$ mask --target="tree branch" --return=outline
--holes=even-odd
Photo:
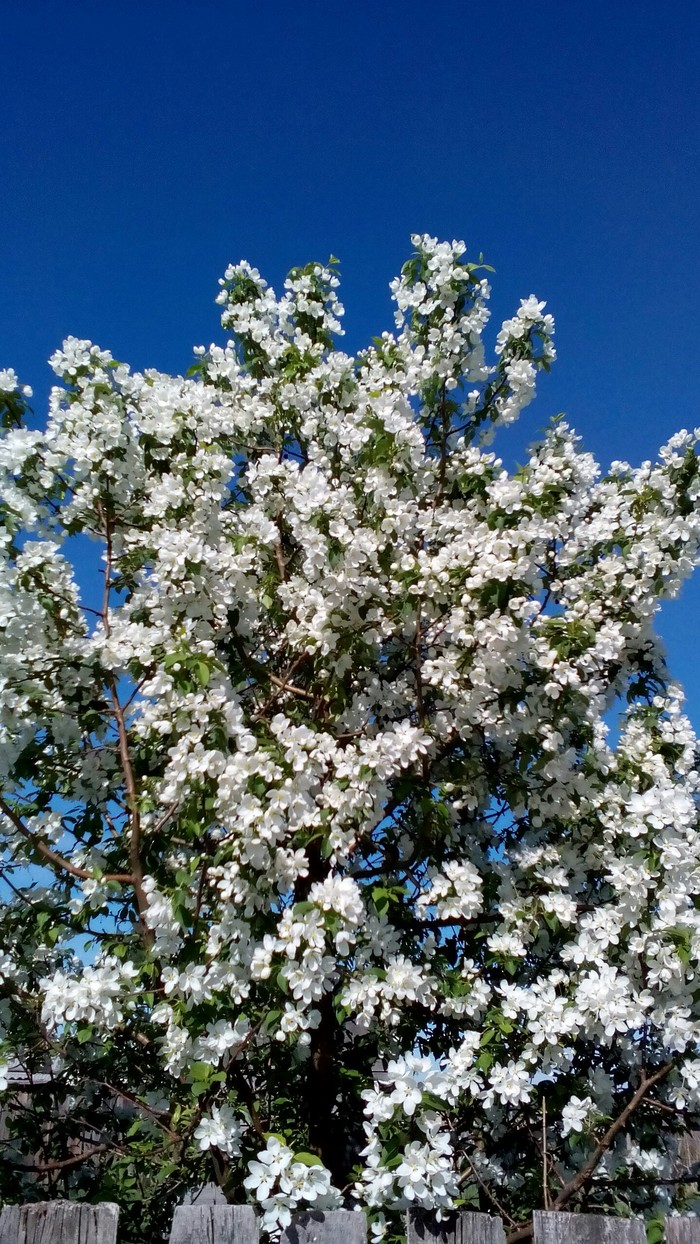
[[[111,1146],[103,1144],[88,1149],[69,1158],[58,1160],[51,1160],[38,1164],[10,1162],[14,1169],[42,1173],[60,1170],[80,1164],[97,1155],[107,1152]]]
[[[154,941],[154,932],[148,927],[145,918],[149,906],[143,885],[144,873],[141,858],[141,823],[138,802],[138,794],[130,755],[128,732],[123,707],[120,702],[113,673],[110,672],[105,681],[109,692],[113,714],[117,727],[119,757],[126,789],[126,800],[130,817],[130,830],[129,853],[132,872],[130,880],[135,893],[143,943],[150,948]],[[113,552],[111,526],[105,514],[105,528],[106,556],[102,619],[105,637],[109,638],[111,631],[109,614]]]
[[[674,1065],[673,1061],[669,1061],[653,1074],[643,1078],[636,1092],[598,1142],[590,1156],[571,1180],[565,1186],[550,1206],[551,1211],[557,1212],[564,1208],[576,1193],[580,1191],[590,1182],[597,1167],[617,1136],[625,1127],[630,1117],[644,1099],[649,1089],[662,1080],[672,1069]],[[517,1242],[530,1239],[533,1234],[533,1225],[531,1221],[509,1235],[506,1244],[517,1244]]]
[[[66,872],[81,879],[95,879],[94,872],[76,865],[38,839],[26,826],[21,819],[4,799],[0,796],[0,810],[11,822],[17,831],[24,836],[47,861]],[[118,873],[116,874],[103,874],[101,880],[130,884],[134,881],[132,874]]]

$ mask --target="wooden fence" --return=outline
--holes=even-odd
[[[87,1205],[64,1201],[54,1201],[22,1206],[11,1205],[0,1209],[0,1244],[118,1244],[118,1207],[113,1204]],[[259,1244],[258,1220],[252,1207],[205,1203],[179,1206],[175,1211],[170,1233],[170,1244]],[[641,1219],[613,1218],[600,1215],[536,1212],[533,1217],[533,1244],[646,1244],[645,1224]],[[407,1217],[407,1244],[505,1244],[506,1236],[501,1219],[480,1213],[460,1212],[438,1223],[429,1213],[410,1211]],[[282,1244],[367,1244],[367,1223],[363,1213],[339,1210],[297,1214],[283,1234]],[[665,1221],[666,1244],[700,1244],[700,1216],[673,1216]]]

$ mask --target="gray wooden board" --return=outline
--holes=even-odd
[[[646,1230],[643,1220],[599,1215],[538,1211],[533,1214],[534,1244],[646,1244]]]
[[[666,1244],[700,1244],[700,1216],[673,1216],[667,1218],[665,1222],[665,1234]]]
[[[364,1213],[347,1210],[336,1210],[322,1211],[318,1210],[294,1215],[290,1225],[282,1234],[282,1244],[367,1244],[367,1221]]]
[[[215,1204],[194,1205],[176,1207],[170,1237],[170,1244],[258,1244],[259,1236],[257,1221],[252,1207]]]
[[[218,1204],[224,1205],[228,1204],[226,1197],[219,1187],[215,1184],[211,1182],[200,1186],[191,1190],[183,1197],[182,1205],[195,1205],[200,1206]]]
[[[116,1204],[87,1205],[83,1203],[54,1201],[22,1206],[5,1206],[0,1212],[0,1244],[116,1244],[119,1210]]]
[[[441,1221],[437,1221],[433,1212],[420,1210],[410,1210],[407,1215],[407,1244],[505,1244],[505,1236],[502,1222],[500,1218],[476,1212],[460,1211],[449,1215]]]

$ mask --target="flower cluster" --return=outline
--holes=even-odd
[[[232,1158],[240,1155],[240,1139],[242,1128],[240,1121],[236,1119],[232,1110],[229,1106],[223,1105],[219,1108],[213,1107],[210,1115],[202,1118],[193,1134],[201,1150],[215,1148]]]
[[[87,1022],[105,1030],[113,1029],[123,1022],[125,1011],[134,1006],[131,994],[138,972],[132,963],[121,964],[113,957],[107,957],[98,966],[82,965],[79,971],[68,974],[58,971],[41,982],[43,1000],[41,1017],[51,1030],[67,1023]]]
[[[264,1149],[258,1152],[256,1159],[249,1162],[249,1173],[244,1182],[244,1187],[252,1193],[262,1209],[262,1228],[274,1235],[290,1224],[293,1210],[300,1206],[327,1209],[337,1208],[341,1200],[339,1191],[331,1186],[329,1172],[320,1164],[305,1155],[303,1161],[296,1159],[293,1151],[276,1136],[270,1136]]]

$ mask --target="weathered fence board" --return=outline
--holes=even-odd
[[[219,1187],[215,1184],[211,1182],[192,1190],[185,1195],[182,1202],[183,1205],[195,1205],[199,1206],[217,1204],[224,1205],[228,1204],[226,1197]]]
[[[700,1244],[700,1216],[674,1216],[666,1218],[665,1225],[665,1234],[666,1244]]]
[[[452,1214],[438,1223],[432,1213],[420,1210],[410,1210],[407,1215],[407,1244],[505,1244],[505,1234],[501,1219],[480,1213],[463,1211]]]
[[[291,1223],[281,1237],[285,1244],[367,1244],[367,1223],[365,1214],[348,1210],[334,1210],[332,1211],[313,1211],[294,1215]]]
[[[215,1204],[193,1205],[176,1207],[170,1235],[170,1244],[258,1244],[259,1234],[256,1216],[252,1207]]]
[[[22,1206],[6,1206],[0,1210],[0,1244],[116,1244],[119,1209],[116,1204],[107,1203],[92,1205],[57,1200]]]
[[[534,1244],[646,1244],[646,1231],[644,1222],[639,1219],[629,1219],[599,1215],[565,1213],[538,1211],[533,1214]]]
[[[117,1244],[119,1208],[110,1203],[95,1205],[57,1200],[21,1206],[11,1205],[0,1208],[0,1244]],[[221,1191],[212,1185],[197,1191],[198,1203],[179,1205],[174,1212],[169,1244],[259,1244],[259,1224],[252,1206],[221,1204]],[[533,1216],[533,1244],[646,1244],[646,1232],[643,1220],[597,1215],[537,1211]],[[411,1209],[406,1216],[407,1244],[505,1244],[506,1237],[501,1219],[486,1214],[458,1211],[438,1222],[431,1212]],[[282,1235],[281,1244],[367,1244],[368,1231],[365,1213],[344,1210],[298,1212]],[[669,1216],[665,1222],[666,1244],[700,1244],[700,1216]]]

